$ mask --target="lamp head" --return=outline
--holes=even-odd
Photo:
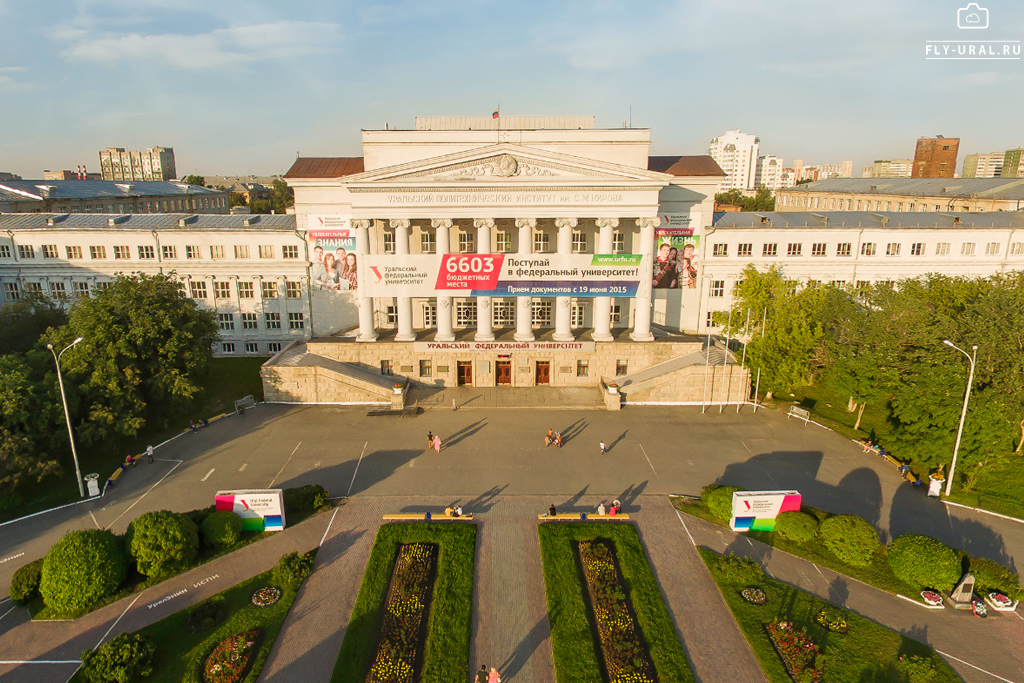
[[[51,344],[47,344],[46,347],[47,349],[52,351],[53,347],[53,345]]]
[[[73,341],[73,345],[81,342],[82,340],[83,342],[83,337],[78,337]]]
[[[952,347],[954,346],[951,341],[947,340],[943,340],[943,344]]]

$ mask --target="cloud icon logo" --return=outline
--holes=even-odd
[[[957,21],[959,29],[983,29],[988,28],[989,20],[989,10],[985,8],[981,8],[977,3],[969,3],[967,6],[958,10]]]
[[[980,18],[977,14],[973,13],[968,15],[964,20],[968,23],[980,23]]]

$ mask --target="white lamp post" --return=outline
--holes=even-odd
[[[57,354],[52,344],[47,344],[47,347],[54,356],[57,368],[58,379],[68,430],[70,443],[76,471],[76,479],[80,493],[80,498],[85,496],[79,464],[77,456],[70,417],[63,384],[60,366],[60,357],[68,350],[83,340],[83,337],[79,337]]]
[[[944,344],[962,353],[967,358],[970,363],[970,369],[962,411],[951,465],[945,491],[947,497],[950,495],[957,458],[972,386],[976,360],[977,345],[972,345],[973,356],[955,345],[950,340],[943,340]]]

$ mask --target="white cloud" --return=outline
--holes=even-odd
[[[281,21],[277,22],[217,29],[196,35],[174,34],[144,34],[136,33],[95,37],[93,33],[75,29],[59,31],[53,37],[71,45],[60,54],[71,61],[115,62],[120,63],[158,60],[182,69],[201,69],[230,67],[263,60],[278,60],[330,51],[341,38],[336,25],[322,22]]]

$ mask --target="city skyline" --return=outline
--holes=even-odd
[[[1014,116],[1023,98],[1021,61],[926,61],[924,40],[957,39],[956,3],[906,2],[895,8],[877,1],[827,8],[803,0],[766,5],[748,0],[703,3],[565,4],[539,11],[540,5],[390,3],[287,6],[266,3],[126,2],[53,3],[54,12],[39,14],[27,6],[0,0],[0,18],[10,29],[0,51],[0,104],[6,113],[6,135],[0,137],[0,169],[34,179],[45,169],[72,168],[81,163],[98,172],[97,151],[112,146],[139,149],[160,145],[174,146],[179,174],[282,174],[297,156],[358,155],[360,129],[411,128],[417,115],[487,115],[500,103],[502,115],[596,115],[598,128],[635,127],[652,129],[652,154],[706,154],[709,139],[736,128],[761,138],[761,153],[818,164],[853,159],[857,169],[878,159],[911,157],[918,137],[961,137],[960,156],[1022,146]],[[1004,0],[987,3],[993,22],[983,38],[1024,39],[1024,7]]]

